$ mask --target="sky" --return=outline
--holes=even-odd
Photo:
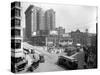
[[[77,31],[75,30],[80,29],[80,31],[84,32],[86,28],[87,30],[88,28],[89,33],[96,33],[96,24],[97,20],[96,22],[97,11],[97,7],[93,6],[86,6],[74,5],[62,4],[58,4],[42,3],[38,3],[26,2],[22,2],[22,25],[25,26],[25,13],[24,15],[25,10],[30,6],[28,5],[35,5],[35,6],[43,8],[44,11],[48,9],[52,9],[51,8],[55,11],[55,19],[56,27],[62,26],[61,27],[65,28],[66,32],[67,33],[73,31]]]

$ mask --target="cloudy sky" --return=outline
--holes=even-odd
[[[74,31],[78,29],[80,29],[83,33],[87,27],[87,29],[88,29],[90,33],[96,33],[96,20],[97,12],[97,8],[93,6],[83,6],[75,5],[71,5],[65,4],[67,5],[63,4],[55,4],[41,3],[34,3],[26,2],[22,2],[22,25],[25,25],[25,13],[24,15],[25,10],[29,7],[30,4],[33,5],[43,8],[44,11],[51,8],[56,12],[55,17],[56,15],[56,21],[55,19],[56,23],[56,27],[62,26],[63,27],[66,29],[66,32]]]

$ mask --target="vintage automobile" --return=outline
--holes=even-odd
[[[27,61],[22,57],[18,57],[16,58],[12,57],[11,61],[12,59],[11,67],[13,72],[19,72],[25,69],[26,65],[27,65],[28,61]]]
[[[67,56],[63,55],[58,57],[58,62],[56,63],[60,66],[64,67],[66,69],[73,69],[71,70],[79,68],[78,67],[78,61],[74,58]]]
[[[27,72],[32,72],[36,69],[38,68],[39,64],[39,63],[43,63],[44,61],[44,56],[40,54],[36,53],[34,54],[33,55],[33,61],[31,65],[30,66],[29,68],[28,66]]]
[[[44,55],[36,49],[34,48],[33,47],[33,46],[29,44],[24,42],[24,44],[23,42],[24,48],[23,49],[25,54],[29,54],[30,53],[34,55],[32,56],[36,55],[38,58],[38,55],[40,59],[39,60],[40,62],[44,62],[45,60],[44,59]],[[36,58],[35,57],[35,59],[36,59]],[[38,60],[38,59],[37,58],[37,60]]]
[[[16,72],[18,72],[24,70],[27,65],[28,61],[23,58],[23,60],[15,64],[15,68]]]
[[[23,51],[26,56],[26,60],[28,60],[29,65],[28,63],[29,67],[28,66],[27,70],[29,73],[31,70],[31,72],[35,70],[39,65],[39,63],[41,63],[45,61],[44,59],[44,55],[40,52],[36,49],[38,48],[36,48],[31,45],[27,43],[22,43],[24,44],[23,48],[24,46]],[[31,60],[29,60],[30,57]],[[30,63],[31,61],[31,65]]]

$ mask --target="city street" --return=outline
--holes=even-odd
[[[45,62],[41,63],[40,62],[38,68],[33,71],[36,72],[43,72],[47,71],[45,72],[50,71],[61,71],[65,70],[63,67],[59,66],[56,64],[58,60],[58,56],[62,55],[66,55],[63,53],[58,54],[54,53],[51,53],[47,52],[46,47],[38,46],[33,46],[27,43],[27,42],[23,43],[25,44],[30,48],[37,51],[44,56]],[[83,68],[84,62],[84,54],[83,50],[83,49],[79,51],[81,52],[78,52],[69,57],[67,55],[66,57],[70,59],[72,58],[76,58],[78,61],[78,68],[81,69]],[[30,59],[29,62],[31,61]]]
[[[52,55],[50,56],[45,55],[45,62],[44,63],[40,63],[39,66],[34,72],[42,72],[55,71],[62,71],[65,70],[57,65],[56,64],[57,60],[57,56]]]
[[[25,42],[26,45],[32,49],[34,49],[38,51],[42,54],[44,55],[45,62],[41,63],[39,63],[39,65],[37,69],[33,71],[36,72],[42,72],[55,71],[63,71],[64,69],[56,64],[56,63],[58,59],[58,55],[54,53],[50,54],[52,53],[48,53],[45,49],[47,48],[43,47],[39,47],[33,46]]]
[[[97,17],[98,19],[97,12],[97,7],[90,7],[76,6],[75,5],[73,9],[73,6],[69,7],[60,5],[59,6],[53,5],[52,4],[49,6],[45,4],[41,4],[41,3],[35,5],[35,3],[29,2],[16,2],[16,1],[11,3],[11,72],[15,73],[34,72],[43,72],[58,71],[71,70],[82,69],[97,68],[97,34],[96,30],[98,23]],[[88,8],[89,10],[86,9]],[[58,9],[59,7],[59,11]]]

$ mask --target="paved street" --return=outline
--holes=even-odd
[[[56,63],[58,59],[58,55],[49,53],[45,50],[46,49],[42,47],[38,47],[32,46],[27,43],[24,43],[31,48],[35,49],[40,52],[44,55],[45,61],[44,63],[40,63],[39,66],[34,72],[41,72],[54,71],[63,71],[64,69],[59,66],[54,63]]]
[[[58,59],[58,55],[54,54],[51,54],[47,52],[44,50],[42,49],[44,48],[41,48],[42,52],[43,53],[45,58],[45,62],[44,63],[40,63],[39,66],[34,72],[42,72],[55,71],[62,71],[65,70],[61,67],[57,65],[56,64],[56,63]]]
[[[55,64],[57,60],[56,57],[53,57],[45,56],[45,62],[44,63],[40,63],[39,66],[34,72],[42,72],[55,71],[63,71],[64,69]]]
[[[25,44],[30,47],[32,49],[34,49],[44,55],[45,61],[44,63],[40,63],[39,66],[34,72],[41,72],[54,71],[62,71],[65,69],[61,67],[56,64],[56,63],[58,59],[58,54],[54,53],[50,53],[45,50],[47,48],[43,47],[37,46],[39,47],[30,45],[27,43]],[[85,55],[81,55],[83,54],[82,50],[80,53],[77,53],[71,56],[72,57],[78,59],[79,63],[78,61],[78,66],[80,69],[83,68],[84,62],[83,63],[84,59],[83,60],[84,56]],[[61,55],[61,54],[60,53],[60,55]],[[63,53],[63,55],[64,55],[64,54]]]

